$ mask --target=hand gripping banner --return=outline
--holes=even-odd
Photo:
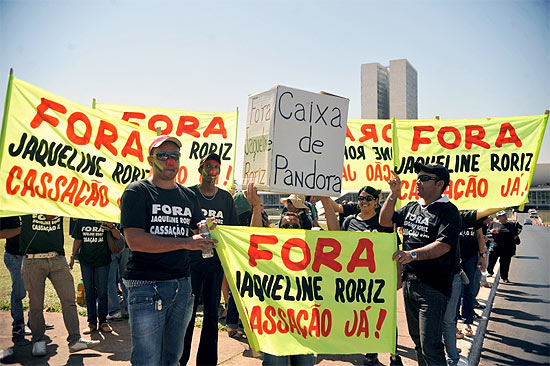
[[[211,232],[213,238],[218,239],[217,249],[251,346],[256,349],[276,355],[319,353],[330,354],[349,354],[369,352],[394,352],[396,339],[396,265],[391,257],[397,246],[395,235],[386,233],[318,231],[248,227],[218,226]]]

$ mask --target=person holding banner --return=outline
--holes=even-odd
[[[380,191],[370,186],[363,186],[358,193],[358,201],[356,206],[359,210],[358,213],[348,216],[344,221],[340,230],[347,231],[374,232],[379,232],[394,233],[393,225],[388,227],[380,225],[379,220],[379,214],[377,210],[379,203],[379,199]],[[379,364],[378,353],[366,353],[364,357],[363,363],[367,366]],[[401,358],[397,353],[390,356],[390,365],[393,366],[403,365]],[[339,206],[339,209],[346,210],[349,212],[349,208],[345,209],[332,200],[333,206]],[[354,207],[349,205],[347,207]]]
[[[128,184],[121,198],[121,226],[128,245],[132,252],[123,277],[124,283],[128,290],[129,318],[132,342],[131,359],[132,365],[177,365],[183,352],[185,331],[188,325],[193,305],[188,257],[189,250],[207,250],[215,247],[216,240],[197,234],[196,226],[204,218],[197,197],[191,190],[178,184],[174,180],[179,170],[179,163],[181,142],[177,138],[163,135],[154,138],[148,150],[149,154],[147,159],[152,171],[151,177]]]
[[[194,329],[196,312],[199,304],[199,298],[202,293],[204,314],[201,334],[196,359],[196,365],[216,365],[218,352],[218,309],[220,302],[223,271],[219,257],[215,251],[212,258],[203,258],[202,253],[195,251],[189,253],[192,291],[195,296],[191,318],[185,336],[184,350],[180,361],[180,365],[186,365],[189,360]],[[190,188],[196,195],[203,213],[205,217],[211,217],[218,225],[239,225],[238,218],[233,198],[229,192],[219,188],[215,184],[220,173],[221,159],[217,153],[210,153],[202,158],[198,169],[201,175],[201,183]]]
[[[313,366],[315,363],[315,358],[313,354],[281,356],[277,356],[264,352],[262,366],[284,365],[297,366]],[[254,183],[249,183],[245,195],[252,208],[252,212],[251,227],[262,227],[262,210],[263,208]],[[303,229],[301,219],[296,212],[287,211],[282,213],[279,228],[290,229]],[[331,203],[332,200],[328,197],[319,197],[324,207],[328,230],[339,230],[339,225]],[[298,195],[291,195],[291,197]]]
[[[381,209],[379,222],[383,226],[396,225],[403,228],[403,249],[394,252],[393,259],[403,265],[403,293],[409,333],[414,342],[419,365],[445,365],[446,361],[442,336],[442,322],[450,293],[460,229],[460,217],[458,209],[442,194],[449,183],[450,177],[448,170],[440,164],[425,164],[415,163],[414,168],[417,175],[416,186],[420,199],[415,202],[410,202],[404,207],[395,211],[396,200],[401,196],[401,181],[395,172],[389,182],[391,192]]]
[[[64,247],[63,218],[58,216],[34,214],[21,216],[22,224],[20,238],[20,246],[21,254],[24,255],[22,270],[25,286],[29,296],[30,318],[30,325],[33,345],[31,355],[37,357],[47,355],[46,342],[44,336],[46,325],[43,314],[45,283],[46,278],[50,279],[60,299],[65,326],[68,332],[67,339],[71,353],[98,346],[99,341],[80,338],[79,322],[75,299],[75,293],[74,280],[65,257]]]
[[[301,228],[306,230],[310,230],[313,226],[312,218],[311,218],[308,207],[307,207],[304,195],[296,194],[292,194],[287,197],[284,197],[279,200],[284,204],[283,214],[287,211],[295,213],[300,218],[301,224]],[[279,226],[281,223],[279,221]]]

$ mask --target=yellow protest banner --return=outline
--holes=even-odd
[[[527,202],[529,189],[547,122],[548,114],[534,116],[452,120],[421,120],[395,121],[394,152],[396,171],[402,180],[402,203],[418,199],[415,181],[414,162],[443,164],[450,171],[450,183],[445,192],[453,203],[460,209],[472,209],[490,207],[503,207],[518,206]]]
[[[368,232],[311,231],[293,229],[251,228],[247,227],[217,226],[211,233],[213,238],[218,239],[217,250],[233,294],[251,346],[256,349],[275,355],[306,354],[310,353],[347,354],[370,352],[394,352],[396,337],[396,264],[391,259],[397,245],[395,234]]]
[[[229,112],[225,113],[182,110],[175,110],[156,108],[130,106],[101,103],[94,103],[94,108],[137,126],[155,131],[158,126],[161,130],[161,134],[177,135],[182,143],[180,165],[183,169],[178,178],[179,183],[188,186],[198,184],[201,176],[198,171],[200,159],[210,153],[217,153],[222,160],[219,177],[215,183],[227,189],[232,187],[235,167],[235,160],[238,112]]]
[[[388,189],[387,181],[391,178],[391,171],[393,167],[392,136],[391,120],[357,119],[348,119],[344,157],[343,178],[343,191],[357,191],[367,184],[377,189]]]

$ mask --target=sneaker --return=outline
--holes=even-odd
[[[376,353],[366,353],[363,360],[363,364],[367,366],[373,366],[378,365],[378,354]]]
[[[109,324],[107,323],[102,323],[99,327],[99,329],[103,332],[107,333],[111,333],[113,330]]]
[[[12,334],[18,336],[25,336],[33,334],[29,327],[25,326],[23,328],[15,329],[12,330]]]
[[[32,356],[37,357],[45,356],[47,353],[46,346],[46,342],[44,341],[38,341],[34,343],[32,349]]]
[[[72,353],[80,351],[85,349],[89,349],[94,347],[100,344],[100,341],[92,340],[81,338],[74,344],[69,346],[69,352]]]
[[[390,366],[403,366],[403,363],[401,357],[398,355],[394,355],[396,356],[390,356]]]
[[[504,278],[503,283],[508,284],[512,283],[511,282],[509,279],[505,279]]]
[[[89,334],[90,334],[94,331],[97,330],[97,326],[93,324],[88,324],[88,327],[84,329],[82,333],[86,335]]]
[[[122,320],[122,315],[121,311],[116,311],[116,312],[110,315],[107,315],[106,319],[108,320],[112,320],[117,321]]]

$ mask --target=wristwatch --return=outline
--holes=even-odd
[[[410,250],[410,255],[413,261],[417,259],[417,255],[416,251],[412,250],[411,252]]]
[[[487,253],[485,252],[481,253],[478,255],[482,258],[486,258],[487,257]]]

